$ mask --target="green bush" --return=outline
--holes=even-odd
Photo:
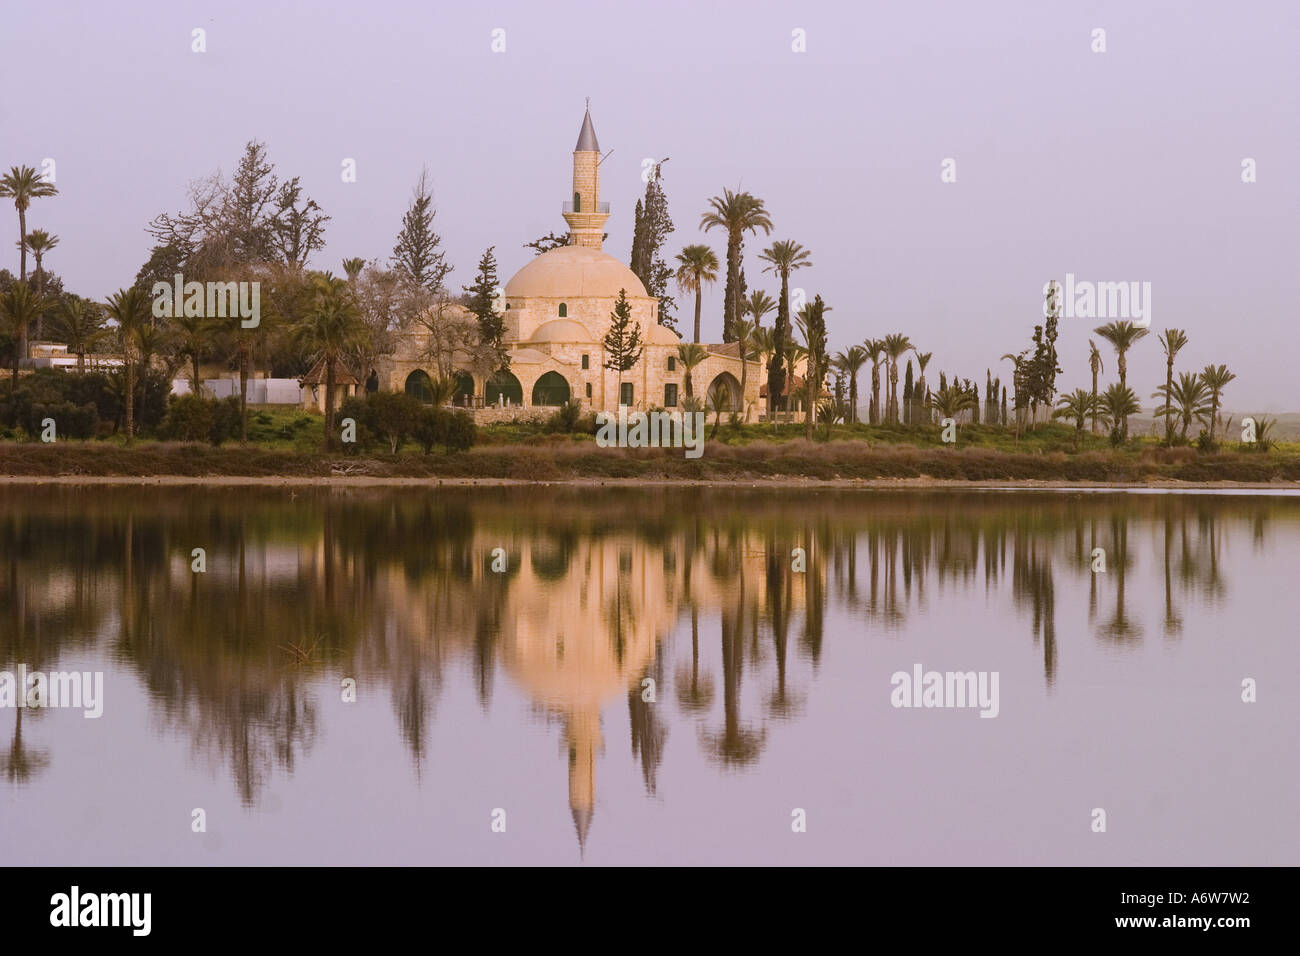
[[[391,453],[396,454],[404,442],[411,436],[421,419],[425,408],[419,400],[404,392],[377,391],[368,395],[364,402],[367,427],[380,439],[388,443]]]
[[[217,402],[191,394],[173,397],[158,431],[159,437],[169,441],[196,442],[211,441],[214,431]]]

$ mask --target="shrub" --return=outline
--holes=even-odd
[[[236,438],[240,432],[240,408],[238,396],[230,396],[224,399],[213,401],[213,415],[212,428],[209,434],[209,439],[214,446],[220,446],[223,442]]]
[[[457,412],[452,414],[447,437],[444,443],[448,453],[466,451],[474,445],[477,439],[477,427],[472,417],[467,412]]]
[[[465,412],[452,412],[444,408],[423,408],[412,435],[422,447],[426,455],[430,453],[434,445],[441,445],[449,453],[468,450],[477,440],[477,427],[471,415]]]
[[[216,402],[191,394],[174,397],[158,430],[159,437],[169,441],[193,442],[212,441],[216,416]]]
[[[418,399],[403,392],[376,391],[365,399],[365,414],[368,427],[379,438],[388,442],[391,453],[395,454],[410,436],[420,421],[425,408]]]
[[[577,428],[582,418],[581,405],[575,402],[570,401],[561,406],[547,421],[545,428],[546,432],[556,432],[568,434],[573,433]]]

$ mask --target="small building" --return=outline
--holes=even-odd
[[[302,389],[301,408],[308,410],[315,409],[323,414],[325,410],[326,392],[326,369],[324,359],[320,359],[312,367],[298,382]],[[334,397],[336,410],[344,399],[357,393],[359,382],[341,361],[334,364]]]

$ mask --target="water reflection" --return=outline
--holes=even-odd
[[[276,774],[290,775],[320,742],[341,678],[387,696],[417,780],[426,771],[431,728],[449,681],[471,680],[479,708],[490,712],[505,681],[562,740],[568,797],[578,841],[586,845],[596,808],[600,759],[606,746],[629,747],[648,795],[659,791],[658,773],[671,748],[695,747],[719,773],[748,772],[762,763],[776,726],[798,724],[817,696],[827,642],[860,640],[863,632],[903,633],[915,617],[943,618],[946,596],[984,594],[993,609],[1029,632],[1025,645],[1049,690],[1072,677],[1057,647],[1061,589],[1086,592],[1087,626],[1098,644],[1129,654],[1152,632],[1178,640],[1190,612],[1229,600],[1226,548],[1263,549],[1277,526],[1295,535],[1300,503],[1292,499],[1098,495],[525,489],[387,490],[94,490],[28,488],[0,494],[0,662],[49,669],[78,654],[98,652],[147,688],[157,722],[224,766],[245,805],[254,807]],[[41,737],[42,712],[14,709],[2,760],[7,783],[20,787],[40,777],[59,756],[53,741]],[[206,549],[206,574],[190,571],[195,547]],[[1105,573],[1091,570],[1096,549],[1105,551]],[[803,549],[806,571],[792,571],[795,549]],[[964,622],[946,619],[943,626],[960,637]],[[1139,573],[1146,589],[1134,594],[1130,580]],[[855,624],[827,629],[829,616]],[[625,702],[628,730],[615,716]]]

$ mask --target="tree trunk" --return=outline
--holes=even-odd
[[[249,358],[248,349],[245,344],[241,344],[239,348],[240,382],[240,444],[247,444],[247,400],[248,368]]]
[[[325,450],[328,454],[333,450],[334,438],[334,408],[335,370],[333,357],[327,357],[325,364],[326,370],[325,393]]]
[[[196,351],[191,355],[192,369],[192,389],[195,396],[201,396],[201,387],[199,361],[198,351]]]
[[[126,441],[127,445],[132,444],[134,436],[134,367],[129,355],[129,346],[124,346],[125,386],[125,408],[127,437]]]
[[[702,295],[701,280],[697,274],[697,290],[695,307],[694,326],[694,337],[693,342],[700,343],[701,325]]]
[[[1126,388],[1126,376],[1127,370],[1125,353],[1121,349],[1118,353],[1117,365],[1121,388]],[[1128,416],[1124,415],[1120,424],[1122,437],[1126,440],[1128,436],[1127,423],[1128,425]]]
[[[26,282],[26,259],[27,249],[25,241],[26,236],[25,209],[19,206],[20,234],[20,281]],[[27,322],[22,322],[18,331],[19,336],[17,346],[19,359],[25,361],[28,357],[28,343]],[[16,384],[17,365],[15,363],[15,382]]]
[[[1166,388],[1164,408],[1165,416],[1166,445],[1172,446],[1173,430],[1173,421],[1171,415],[1171,404],[1172,380],[1174,363],[1172,353],[1167,360]],[[1184,425],[1183,432],[1185,437],[1186,425]]]
[[[1097,414],[1098,386],[1098,372],[1094,369],[1092,373],[1092,397],[1093,405],[1091,415],[1091,428],[1093,435],[1097,434],[1097,426],[1098,418]]]

